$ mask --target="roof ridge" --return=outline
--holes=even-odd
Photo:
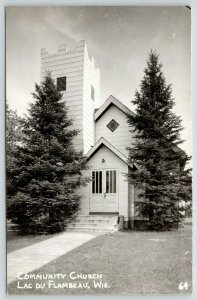
[[[118,99],[112,95],[110,95],[107,99],[101,106],[99,109],[94,112],[95,120],[96,121],[101,117],[110,106],[112,104],[114,105],[126,114],[135,116],[134,112],[127,106]]]
[[[103,145],[105,146],[117,156],[124,162],[128,165],[132,167],[128,162],[128,158],[114,146],[103,137],[101,137],[94,145],[86,154],[87,160],[89,160],[94,154],[97,149],[99,149],[99,147]]]

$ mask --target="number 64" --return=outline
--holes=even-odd
[[[185,283],[181,282],[179,285],[179,289],[181,290],[185,289],[188,290],[188,282],[183,282]]]

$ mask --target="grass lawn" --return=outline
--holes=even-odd
[[[15,231],[8,231],[7,234],[7,253],[29,246],[42,241],[48,239],[52,237],[52,235],[21,235],[19,232]]]
[[[65,274],[68,276],[63,280],[54,280],[56,285],[49,286],[49,280],[42,281],[46,286],[42,289],[35,289],[35,282],[41,282],[38,280],[27,280],[26,283],[32,283],[32,289],[21,289],[17,288],[17,281],[11,283],[8,287],[8,294],[59,294],[72,295],[87,294],[114,295],[149,294],[168,294],[191,293],[192,289],[192,238],[191,225],[185,228],[181,228],[177,231],[167,232],[147,232],[131,231],[119,232],[112,234],[101,235],[52,262],[33,272],[30,274]],[[106,288],[96,288],[92,279],[87,280],[83,279],[73,280],[69,277],[70,272],[75,272],[79,274],[92,274],[96,273],[102,274],[102,282],[107,282],[110,287]],[[57,283],[71,282],[76,284],[88,282],[89,288],[72,288],[61,287],[57,288]],[[180,290],[178,284],[188,282],[188,289]],[[101,280],[95,280],[96,283]]]

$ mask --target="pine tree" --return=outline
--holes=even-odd
[[[175,104],[172,95],[171,85],[167,85],[163,74],[161,70],[163,66],[159,62],[159,57],[155,52],[151,51],[147,62],[147,66],[144,71],[144,76],[141,82],[140,92],[136,92],[134,101],[131,102],[136,106],[136,112],[135,116],[129,116],[128,120],[132,134],[134,133],[135,138],[132,137],[132,142],[129,148],[129,163],[136,163],[137,170],[127,175],[128,181],[134,184],[141,191],[139,195],[144,200],[138,208],[140,214],[149,219],[150,228],[157,229],[171,229],[176,223],[180,222],[183,216],[179,204],[181,200],[187,201],[191,201],[191,169],[185,170],[185,164],[191,159],[178,147],[183,141],[180,134],[182,129],[181,122],[181,118],[175,115],[173,108]]]
[[[10,191],[12,190],[12,183],[9,179],[12,177],[9,175],[15,168],[16,155],[17,145],[19,145],[22,139],[22,118],[18,116],[17,112],[10,109],[8,105],[6,105],[6,151],[7,161],[6,165],[7,183],[7,190]]]
[[[62,99],[62,94],[58,90],[49,72],[39,86],[37,83],[33,94],[34,102],[30,105],[29,114],[23,124],[23,144],[17,147],[16,166],[9,176],[12,183],[12,190],[8,190],[8,204],[7,208],[8,216],[13,222],[19,225],[21,231],[33,233],[42,232],[57,232],[63,230],[66,219],[70,217],[78,210],[80,197],[76,192],[79,187],[86,184],[87,178],[82,177],[82,170],[86,169],[85,159],[81,152],[77,152],[74,148],[72,142],[74,137],[78,134],[78,130],[71,130],[70,126],[72,122],[67,115],[67,110],[65,103]]]

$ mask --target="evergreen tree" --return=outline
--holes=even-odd
[[[8,179],[12,178],[8,175],[15,169],[16,154],[17,146],[21,143],[22,139],[22,118],[18,116],[16,111],[11,110],[7,104],[6,107],[6,151],[7,161],[6,165],[7,183],[7,188],[10,192],[12,189],[12,184],[10,180]]]
[[[6,135],[7,149],[8,154],[11,154],[12,150],[16,147],[17,143],[20,142],[22,134],[21,124],[22,118],[18,116],[16,111],[11,110],[7,104],[6,106]]]
[[[129,182],[135,184],[136,188],[141,191],[139,195],[144,200],[138,208],[140,214],[149,219],[150,227],[154,229],[171,229],[175,223],[179,223],[183,215],[179,206],[180,200],[191,201],[191,169],[184,170],[185,164],[191,159],[177,146],[183,142],[180,135],[182,129],[181,122],[181,118],[175,115],[173,111],[174,101],[172,94],[171,85],[167,85],[163,74],[161,70],[162,66],[159,62],[158,56],[155,52],[151,51],[147,62],[147,66],[144,71],[144,76],[141,82],[141,86],[140,92],[136,92],[135,98],[132,102],[136,107],[136,112],[135,116],[129,116],[128,121],[135,138],[131,138],[133,142],[129,148],[129,163],[136,163],[137,170],[127,175]]]
[[[9,175],[12,185],[12,189],[8,191],[8,205],[7,210],[8,216],[14,223],[18,224],[22,231],[34,233],[39,232],[49,232],[51,233],[63,230],[66,219],[70,217],[78,210],[80,197],[76,192],[79,187],[87,183],[87,178],[83,177],[81,171],[86,169],[85,160],[81,152],[77,152],[74,148],[72,142],[73,138],[78,134],[78,130],[71,130],[70,126],[72,122],[67,115],[67,109],[63,100],[61,92],[59,92],[50,74],[47,74],[40,85],[35,84],[35,93],[33,93],[34,102],[30,105],[29,115],[23,123],[24,129],[23,144],[17,148],[16,167]]]

